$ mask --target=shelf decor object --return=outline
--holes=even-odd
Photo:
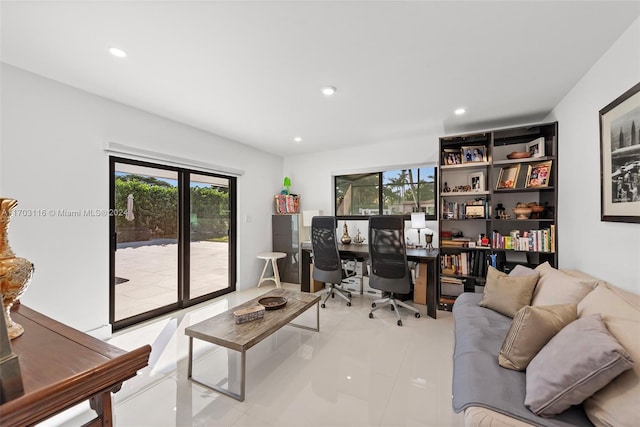
[[[545,156],[545,141],[543,137],[540,137],[526,144],[525,147],[526,152],[530,154],[528,157],[536,158]]]
[[[457,149],[445,149],[442,154],[443,156],[443,162],[441,162],[445,165],[453,165],[460,164],[462,163],[461,152],[459,148]]]
[[[425,249],[429,250],[433,250],[434,249],[433,244],[432,245],[433,239],[434,231],[428,228],[424,228],[425,240]]]
[[[464,146],[460,149],[462,149],[462,163],[482,162],[486,162],[487,158],[486,151],[487,151],[486,146]]]
[[[519,174],[520,168],[520,164],[508,166],[502,168],[498,177],[496,189],[511,189],[515,188]]]
[[[600,110],[601,190],[601,221],[640,223],[640,136],[638,132],[640,125],[640,82]]]
[[[478,192],[485,191],[485,176],[483,172],[477,172],[469,174],[469,184],[472,192]]]
[[[534,164],[528,166],[528,171],[525,183],[525,188],[544,187],[548,187],[550,178],[552,163],[552,161],[543,162]]]
[[[24,333],[23,327],[12,320],[11,315],[11,309],[14,304],[26,290],[31,280],[34,270],[34,265],[28,260],[24,258],[16,257],[9,245],[8,236],[8,230],[13,211],[18,204],[17,200],[6,198],[0,198],[0,292],[2,295],[2,301],[5,314],[8,334],[10,339],[15,339]]]

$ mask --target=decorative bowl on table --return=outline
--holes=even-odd
[[[263,306],[267,310],[274,310],[279,309],[285,306],[287,302],[287,299],[283,297],[265,297],[258,300],[258,303]]]
[[[516,219],[528,219],[532,211],[532,208],[528,207],[517,207],[512,209],[513,213],[517,215]]]

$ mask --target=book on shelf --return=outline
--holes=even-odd
[[[519,251],[555,253],[555,225],[551,225],[550,228],[542,229],[520,231],[514,235],[506,236],[494,230],[492,234],[492,247],[495,249],[501,249]]]
[[[484,277],[486,270],[486,264],[487,260],[486,255],[486,251],[480,250],[473,250],[475,251],[464,252],[453,254],[441,254],[440,258],[441,262],[441,273],[444,275],[448,274],[452,275]],[[441,276],[442,281],[447,276]]]

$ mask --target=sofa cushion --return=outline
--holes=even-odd
[[[629,353],[635,362],[633,369],[625,372],[584,402],[585,411],[593,423],[597,425],[610,425],[615,426],[640,425],[640,414],[637,409],[640,405],[640,295],[625,291],[609,284],[599,286],[578,304],[578,316],[583,317],[596,313],[600,313],[609,331]]]
[[[473,407],[481,407],[490,409],[535,426],[554,427],[583,426],[593,427],[581,405],[574,406],[551,419],[542,418],[534,414],[524,405],[526,386],[526,376],[525,372],[501,368],[497,362],[499,349],[508,331],[512,319],[495,311],[478,306],[483,294],[466,292],[457,297],[452,311],[455,329],[455,340],[453,358],[452,405],[455,413]]]
[[[533,293],[537,280],[536,276],[511,277],[504,273],[499,271],[493,267],[489,266],[487,273],[486,282],[484,289],[483,297],[479,305],[510,317],[513,317],[518,310],[526,305],[530,304]]]
[[[525,369],[530,362],[547,343],[552,338],[565,326],[577,319],[577,304],[565,304],[564,305],[542,306],[526,306],[520,309],[514,317],[509,330],[500,350],[498,360],[501,367],[520,371]]]
[[[548,417],[558,414],[572,406],[579,404],[609,383],[616,377],[633,366],[633,362],[629,354],[608,331],[600,314],[591,314],[580,318],[565,327],[543,347],[530,363],[526,372],[526,386],[525,405],[536,415]]]
[[[509,272],[509,276],[534,276],[539,277],[539,272],[534,269],[518,264]]]
[[[540,275],[531,303],[534,306],[541,306],[561,304],[577,304],[590,292],[594,289],[598,282],[597,278],[578,277],[568,274],[554,268],[546,262],[534,268]]]

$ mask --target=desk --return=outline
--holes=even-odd
[[[86,425],[93,426],[113,426],[111,393],[119,390],[123,381],[135,376],[138,370],[147,366],[151,348],[148,344],[130,352],[125,351],[58,322],[22,305],[12,310],[12,318],[26,330],[23,335],[11,341],[13,351],[18,357],[24,389],[23,395],[0,405],[0,419],[3,427],[33,425],[83,401],[90,400],[91,408],[96,411],[98,417]]]
[[[438,299],[438,291],[437,282],[439,263],[439,251],[436,249],[431,250],[421,249],[406,249],[407,260],[427,264],[428,269],[427,284],[427,315],[435,319],[437,315]],[[310,292],[310,266],[312,263],[311,256],[312,248],[311,243],[306,242],[302,244],[302,263],[301,292]],[[369,255],[367,245],[357,245],[351,244],[347,245],[339,244],[338,248],[341,257],[367,259]]]

